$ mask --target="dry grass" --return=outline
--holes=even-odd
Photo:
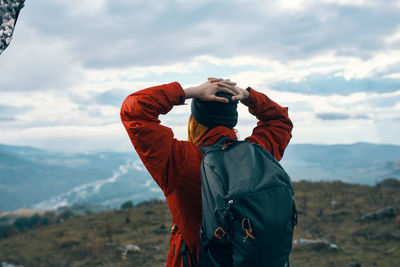
[[[28,231],[16,236],[0,241],[0,261],[31,266],[165,266],[168,248],[171,219],[168,206],[164,202],[147,206],[136,207],[125,211],[118,210],[71,218],[62,223]],[[399,218],[389,218],[364,223],[359,220],[363,214],[388,206],[396,207],[397,217],[399,213],[400,196],[398,188],[378,187],[345,184],[340,182],[298,182],[293,184],[296,194],[296,201],[299,212],[299,223],[295,230],[294,239],[305,238],[321,238],[338,245],[339,249],[335,250],[313,247],[294,247],[291,256],[292,266],[348,266],[358,263],[362,266],[396,266],[400,261],[400,227]],[[133,253],[124,260],[116,247],[134,243],[142,249]],[[110,236],[114,244],[108,245]]]

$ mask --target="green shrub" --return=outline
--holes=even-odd
[[[63,221],[69,218],[74,216],[75,214],[70,210],[66,210],[62,212],[57,216],[57,222]]]
[[[121,209],[128,209],[134,207],[133,202],[130,200],[125,202],[121,205]]]
[[[14,225],[8,224],[10,225],[0,225],[0,239],[4,239],[18,234],[19,232],[19,231]]]

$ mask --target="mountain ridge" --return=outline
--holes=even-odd
[[[84,154],[80,153],[75,154],[49,151],[43,149],[26,146],[0,145],[0,211],[9,211],[23,208],[36,209],[54,209],[63,205],[70,205],[77,202],[84,202],[107,205],[111,208],[117,207],[127,200],[132,200],[136,203],[152,198],[164,198],[162,193],[147,171],[135,152],[96,152]],[[359,142],[354,144],[323,145],[317,144],[290,144],[287,148],[283,158],[280,163],[290,175],[293,181],[307,180],[314,181],[328,181],[339,180],[349,183],[365,184],[372,185],[388,177],[400,177],[400,146],[385,144],[384,145]]]

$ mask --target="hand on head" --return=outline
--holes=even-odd
[[[241,100],[247,98],[249,94],[249,92],[243,89],[236,85],[236,82],[231,82],[230,79],[214,78],[208,78],[208,81],[210,81],[214,83],[216,82],[223,92],[229,93],[233,95],[231,99],[233,101],[237,100]]]
[[[208,78],[208,81],[198,86],[192,87],[185,89],[186,99],[191,98],[195,98],[199,99],[203,101],[215,101],[225,103],[229,103],[228,99],[221,97],[215,95],[219,92],[224,92],[232,95],[232,101],[246,99],[249,93],[245,90],[244,90],[237,86],[235,82],[231,82],[229,79],[215,78]]]

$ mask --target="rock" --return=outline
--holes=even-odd
[[[393,247],[385,252],[387,253],[388,254],[389,254],[397,250],[397,247]]]
[[[395,217],[395,209],[392,207],[386,207],[386,208],[372,212],[366,214],[361,217],[361,220],[364,221],[376,220],[384,218],[390,218]]]
[[[22,265],[16,265],[4,262],[1,262],[1,263],[0,267],[25,267]]]
[[[136,245],[130,244],[129,244],[122,247],[118,247],[117,250],[120,251],[121,255],[121,257],[123,260],[127,260],[128,257],[134,254],[134,252],[138,252],[141,251],[140,247]]]
[[[139,251],[141,250],[139,246],[130,244],[128,245],[126,245],[125,248],[127,251]]]
[[[112,240],[109,240],[105,243],[105,247],[114,247],[115,245],[115,244]]]
[[[400,239],[400,231],[396,232],[393,232],[392,235],[393,236],[397,238],[398,239]]]
[[[293,245],[298,246],[309,246],[316,249],[329,248],[329,249],[338,250],[338,246],[336,244],[330,243],[328,241],[321,239],[298,239],[293,242]]]
[[[396,217],[395,222],[395,227],[400,229],[400,215]]]

